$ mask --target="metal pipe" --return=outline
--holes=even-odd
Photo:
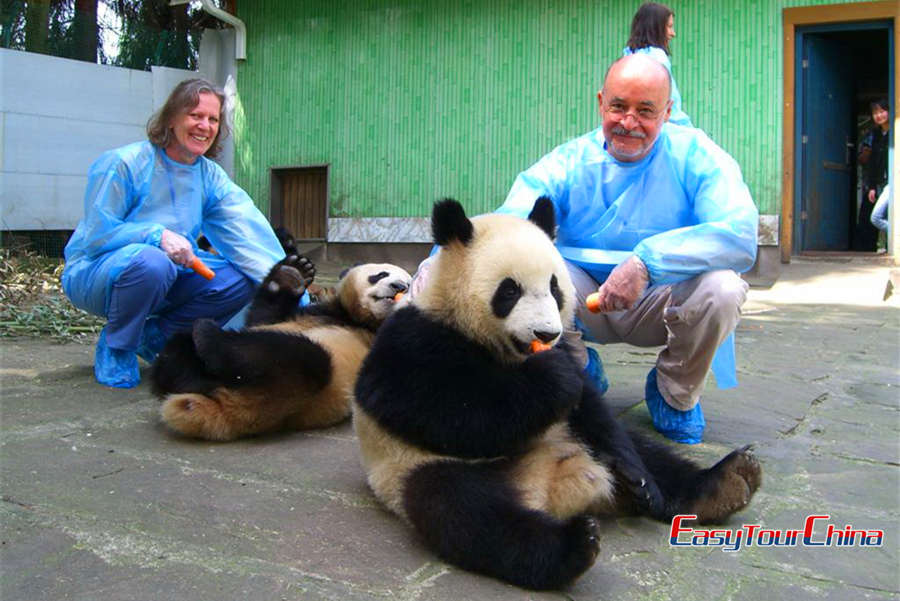
[[[242,21],[233,15],[215,6],[211,0],[199,0],[203,10],[216,18],[231,25],[235,28],[235,60],[246,60],[246,26]],[[191,0],[170,0],[169,5],[174,6],[184,4],[189,4]]]

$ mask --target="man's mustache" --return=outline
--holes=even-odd
[[[611,130],[612,134],[616,135],[632,137],[642,139],[646,138],[646,134],[642,132],[635,130],[628,130],[621,126],[622,125],[617,125]]]

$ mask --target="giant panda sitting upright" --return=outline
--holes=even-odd
[[[410,522],[423,541],[445,561],[528,588],[549,589],[566,586],[594,563],[598,549],[595,515],[634,512],[668,522],[675,514],[696,514],[701,522],[716,522],[745,507],[760,484],[761,467],[747,447],[732,452],[710,469],[702,469],[661,445],[629,432],[618,424],[561,339],[563,328],[573,320],[575,293],[563,261],[550,239],[555,230],[554,206],[548,199],[540,198],[527,220],[495,214],[468,219],[459,203],[448,199],[435,205],[431,221],[436,244],[441,246],[424,289],[406,307],[398,309],[382,326],[357,378],[353,419],[370,488],[388,508]],[[533,338],[555,346],[535,353],[529,348]]]
[[[298,301],[314,277],[315,268],[309,260],[295,252],[276,264],[261,284],[248,311],[245,330],[223,331],[211,320],[196,321],[191,332],[174,334],[155,362],[152,377],[154,392],[164,400],[161,410],[162,420],[171,428],[190,437],[224,441],[275,430],[297,430],[330,426],[349,417],[355,376],[379,326],[395,307],[395,295],[408,289],[411,277],[405,270],[391,264],[363,264],[344,272],[332,299],[298,308]]]

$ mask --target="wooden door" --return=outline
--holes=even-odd
[[[327,236],[328,198],[328,166],[313,166],[307,167],[272,168],[272,191],[271,220],[274,227],[287,227],[298,241],[312,240],[325,241]]]
[[[840,41],[823,36],[805,35],[803,41],[803,65],[802,69],[803,103],[801,154],[801,188],[798,227],[799,251],[815,250],[846,251],[850,249],[850,237],[855,216],[853,165],[854,116],[853,59]]]

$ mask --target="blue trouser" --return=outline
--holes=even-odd
[[[137,349],[145,322],[151,316],[155,316],[159,329],[167,338],[177,331],[190,328],[195,319],[210,318],[223,325],[251,300],[255,287],[248,278],[231,266],[218,267],[213,280],[207,280],[192,271],[179,270],[163,251],[156,247],[148,246],[135,255],[112,286],[108,308],[106,332],[106,344],[113,349],[133,351]]]

